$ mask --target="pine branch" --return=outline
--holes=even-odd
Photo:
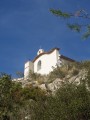
[[[55,15],[62,18],[66,19],[70,19],[71,17],[75,17],[73,18],[77,17],[85,19],[90,19],[90,15],[84,10],[83,9],[79,10],[74,13],[63,12],[60,10],[50,9],[50,12]],[[70,29],[75,31],[80,32],[82,28],[82,27],[86,27],[87,28],[87,32],[83,35],[83,38],[86,39],[89,37],[90,37],[90,25],[89,24],[85,25],[83,23],[83,25],[75,23],[73,24],[67,24]]]
[[[82,10],[78,11],[74,12],[76,13],[71,13],[63,12],[60,10],[50,9],[50,12],[57,16],[64,18],[76,17],[87,18],[85,19],[90,19],[90,18],[89,14],[81,14],[83,13]]]
[[[70,14],[60,11],[62,10],[57,10],[51,9],[50,10],[54,15],[65,18],[70,18],[72,16]]]
[[[82,26],[78,24],[67,24],[68,27],[72,30],[79,32],[81,31],[81,28]]]

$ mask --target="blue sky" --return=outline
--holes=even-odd
[[[5,72],[14,76],[17,71],[22,71],[23,73],[24,65],[24,64],[28,59],[33,60],[40,46],[45,50],[47,51],[53,48],[53,47],[57,47],[61,48],[60,53],[71,58],[79,61],[84,60],[90,60],[90,39],[86,40],[86,41],[81,39],[81,34],[71,31],[67,28],[64,20],[51,14],[49,10],[51,8],[60,9],[64,11],[73,12],[77,11],[78,10],[83,9],[89,13],[90,13],[90,1],[88,0],[79,0],[75,1],[71,0],[0,0],[0,72]],[[75,18],[75,21],[79,22],[80,18]],[[81,20],[82,24],[83,22],[85,23],[86,21]]]

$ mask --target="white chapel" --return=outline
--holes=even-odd
[[[51,49],[51,50],[47,52],[42,49],[39,49],[37,53],[37,56],[33,59],[35,60],[29,61],[28,60],[25,64],[24,71],[24,76],[26,79],[29,75],[30,71],[35,72],[33,73],[38,73],[42,75],[46,75],[50,73],[53,69],[53,67],[56,68],[57,66],[61,66],[63,64],[67,64],[71,62],[74,62],[74,60],[72,60],[72,59],[65,56],[61,55],[59,51],[61,49],[57,48],[55,48]]]

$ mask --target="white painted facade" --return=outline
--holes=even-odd
[[[72,60],[70,58],[64,57],[66,56],[63,57],[62,55],[62,58],[59,52],[59,48],[55,48],[53,49],[52,50],[48,52],[44,52],[44,51],[45,50],[41,49],[38,50],[36,58],[32,61],[29,61],[25,63],[24,73],[24,77],[27,78],[29,76],[30,70],[34,72],[34,73],[38,73],[42,75],[46,75],[50,73],[53,69],[54,68],[55,68],[58,66],[56,65],[61,66],[63,60],[65,59],[67,61],[69,61],[69,60],[70,59],[70,62],[71,61],[74,61]]]
[[[29,61],[28,60],[25,64],[24,69],[24,76],[26,79],[29,75],[30,71],[33,71],[34,73],[34,66],[33,62]]]
[[[35,73],[39,73],[44,75],[45,74],[49,74],[53,69],[53,67],[56,67],[58,60],[60,55],[58,50],[55,49],[52,53],[48,54],[44,54],[39,57],[39,58],[35,60],[34,65],[34,71]],[[39,62],[41,62],[41,66],[40,64],[41,68],[39,70],[38,68],[39,66],[38,65]]]

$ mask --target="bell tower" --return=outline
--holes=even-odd
[[[43,49],[39,49],[37,53],[37,55],[41,55],[39,54],[44,53],[44,50]]]

